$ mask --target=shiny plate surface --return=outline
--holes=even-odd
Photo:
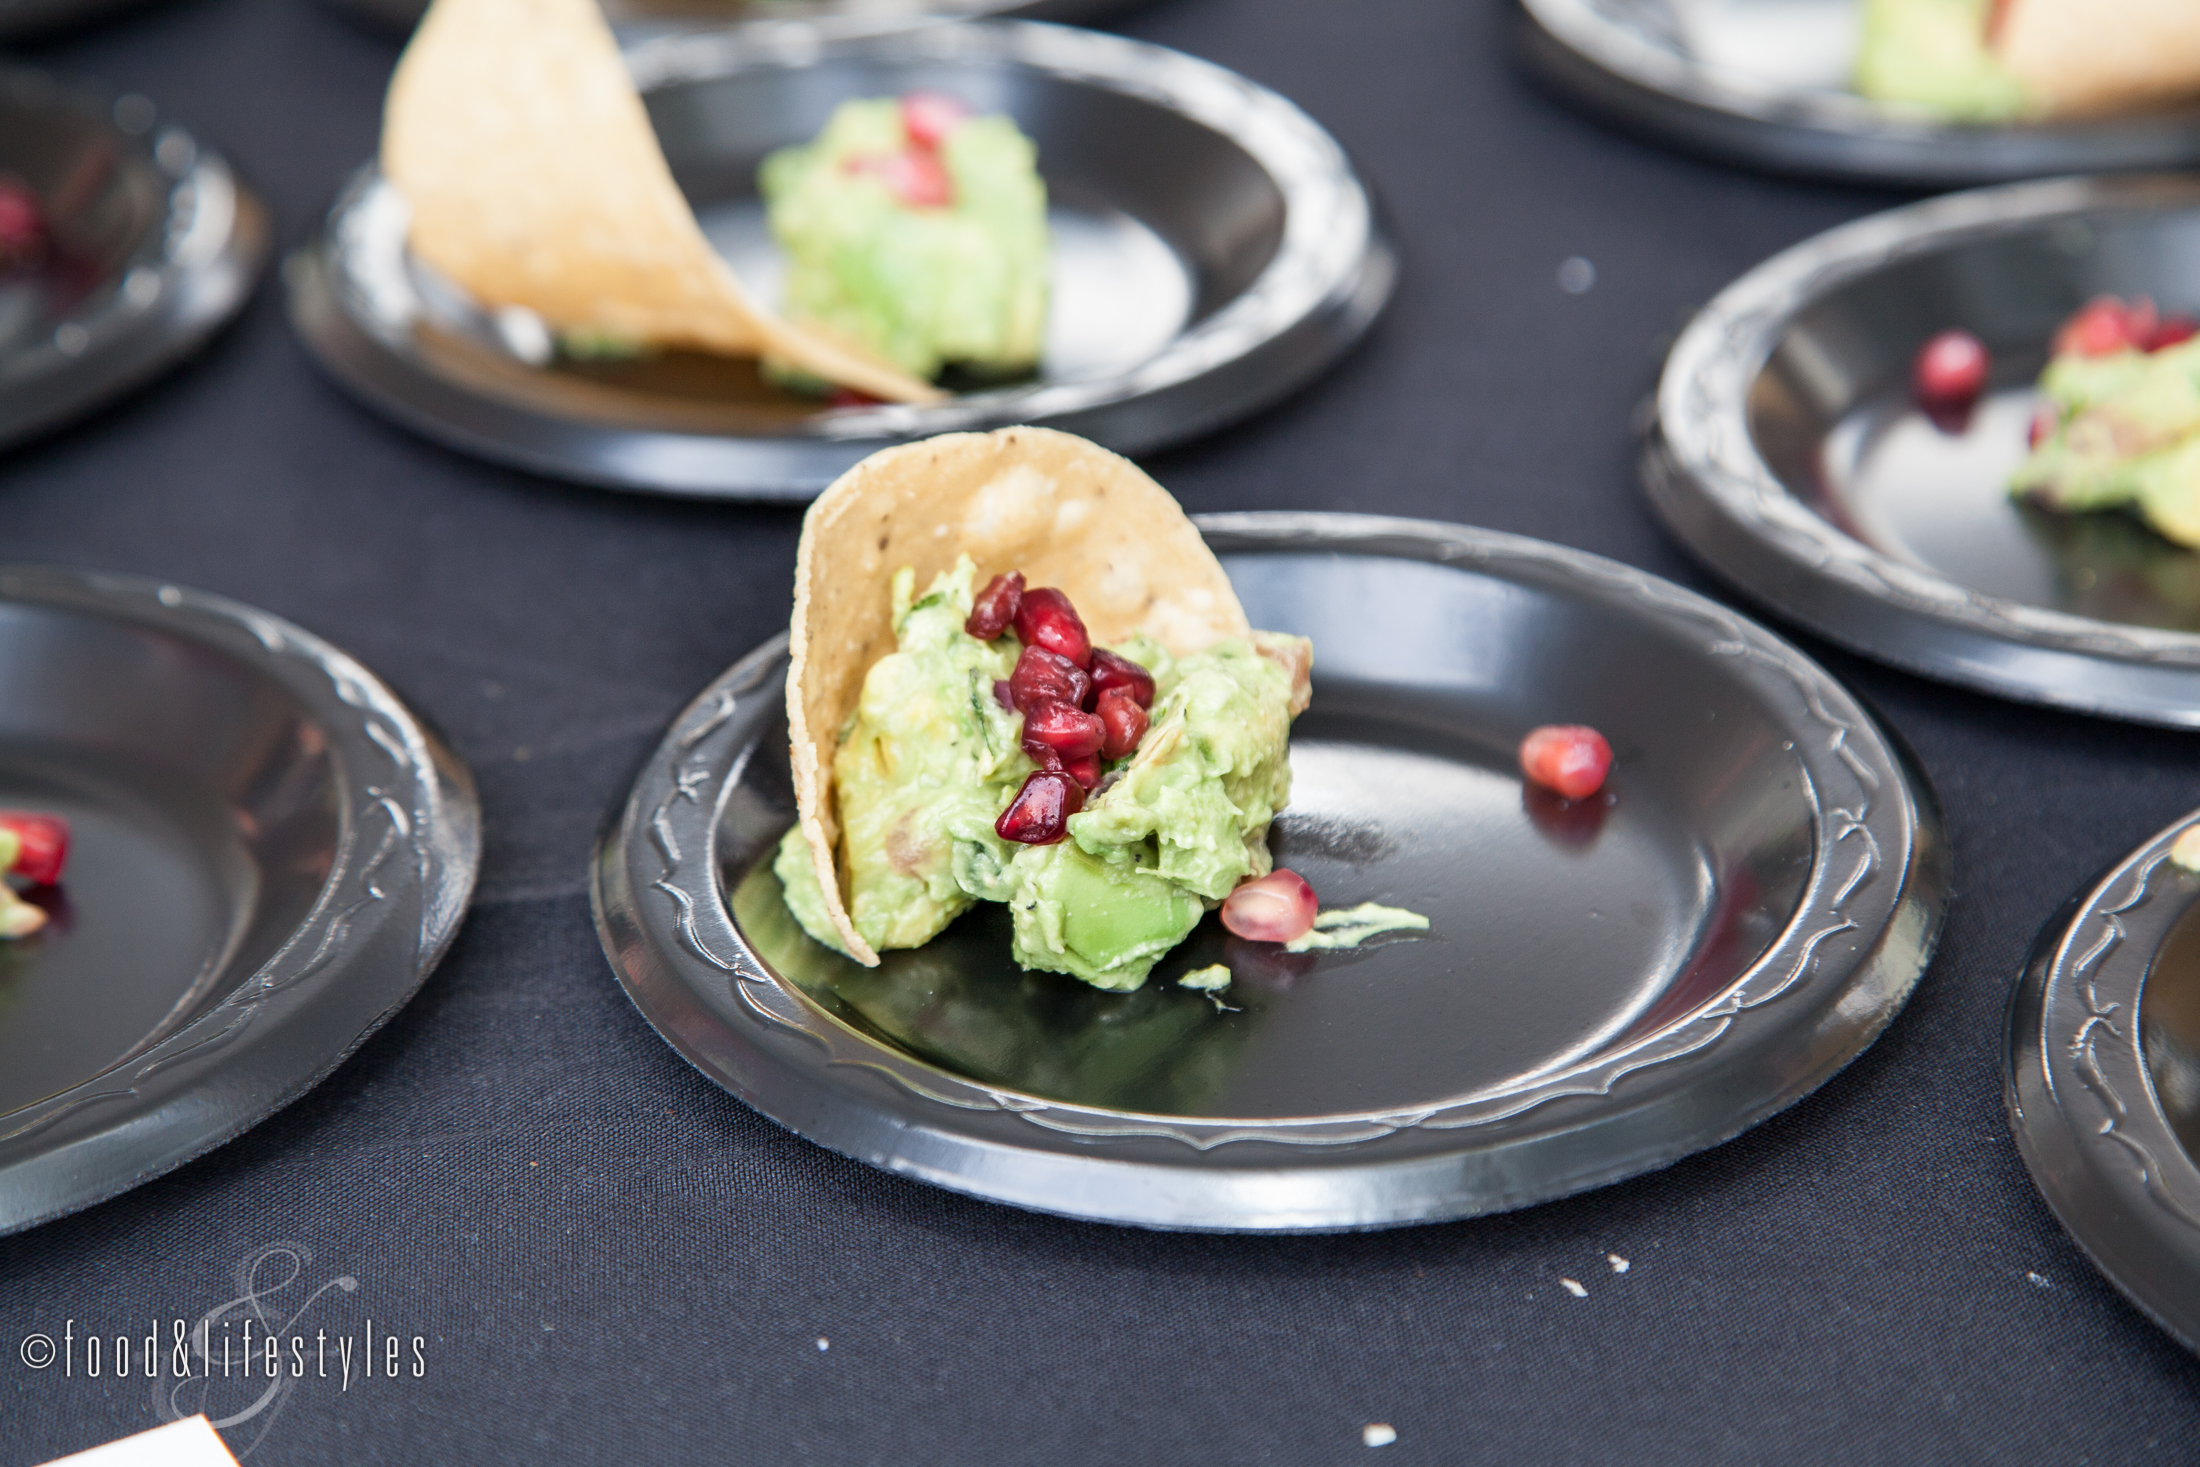
[[[2075,899],[2044,928],[2010,1006],[2006,1046],[2005,1095],[2012,1132],[2035,1183],[2064,1226],[2102,1272],[2131,1300],[2188,1348],[2200,1350],[2200,878],[2168,859],[2175,839],[2200,823],[2197,811],[2150,840]]]
[[[857,460],[892,441],[1021,423],[1060,427],[1130,453],[1208,432],[1299,387],[1358,339],[1391,294],[1397,264],[1365,190],[1336,142],[1288,101],[1208,63],[1113,35],[1011,21],[834,40],[792,30],[690,32],[635,42],[627,52],[670,162],[719,250],[766,299],[775,298],[779,262],[755,194],[755,167],[771,149],[812,137],[839,101],[933,87],[1010,114],[1037,141],[1055,238],[1054,302],[1043,368],[1033,382],[964,393],[941,406],[832,408],[767,385],[752,362],[677,351],[630,362],[578,362],[552,355],[545,332],[483,313],[408,257],[404,203],[370,166],[348,183],[319,236],[286,264],[292,320],[323,368],[374,410],[463,451],[586,483],[703,497],[806,500]]]
[[[1720,159],[1783,171],[1934,188],[2070,173],[2175,168],[2200,163],[2200,103],[2084,122],[1993,125],[1954,125],[1871,101],[1848,86],[1862,35],[1862,0],[1521,0],[1521,53],[1542,77],[1578,103],[1630,128]]]
[[[342,653],[284,621],[233,602],[157,582],[36,567],[0,567],[0,807],[62,814],[72,822],[73,849],[45,931],[0,947],[0,1234],[77,1210],[157,1176],[243,1131],[312,1087],[414,993],[455,935],[479,862],[479,816],[469,773],[375,677]]]
[[[14,175],[40,195],[57,245],[38,269],[0,278],[0,450],[83,416],[190,356],[241,308],[269,255],[267,212],[219,157],[137,94],[110,99],[68,87],[43,73],[0,66],[0,175]]]
[[[787,770],[783,638],[738,662],[679,717],[599,841],[593,893],[605,951],[634,1003],[675,1049],[735,1095],[817,1143],[895,1172],[1026,1208],[1149,1227],[1281,1231],[1384,1227],[1512,1208],[1631,1176],[1727,1138],[1809,1092],[1867,1045],[1904,1002],[1934,949],[1946,892],[1946,854],[1930,794],[1848,694],[1794,650],[1730,611],[1626,567],[1537,542],[1454,526],[1344,515],[1247,514],[1202,519],[1256,625],[1310,635],[1315,645],[1314,703],[1294,728],[1292,802],[1273,833],[1278,860],[1308,877],[1329,907],[1377,899],[1431,916],[1432,932],[1351,952],[1296,955],[1229,937],[1211,915],[1136,994],[1112,995],[1012,965],[1002,909],[980,907],[933,942],[866,971],[812,943],[783,911],[769,856],[794,815]],[[1528,728],[1552,720],[1598,725],[1618,752],[1610,799],[1571,805],[1525,791],[1513,758]],[[1173,982],[1187,970],[1220,961],[1235,979],[1217,1003]]]
[[[2200,184],[2187,177],[2050,181],[1978,190],[1888,212],[1825,233],[1761,265],[1712,300],[1676,341],[1660,383],[1642,471],[1653,505],[1687,548],[1747,593],[1829,637],[1901,667],[2012,697],[2149,723],[2200,727],[2200,560],[2121,514],[2055,515],[2015,503],[2004,485],[2025,454],[2035,380],[2056,326],[2089,297],[2151,295],[2165,311],[2200,309]],[[1907,382],[1915,352],[1935,332],[1957,326],[1978,335],[1995,357],[1989,393],[1965,425],[1937,428],[1910,404]]]

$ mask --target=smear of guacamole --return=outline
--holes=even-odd
[[[2200,546],[2200,337],[2151,353],[2130,349],[2094,358],[2066,352],[2051,360],[2038,385],[2055,414],[2055,427],[2012,476],[2012,491],[2056,510],[2083,511],[2130,507],[2163,536],[2186,546]]]
[[[909,146],[898,101],[884,99],[843,102],[814,141],[767,156],[758,178],[773,233],[787,258],[785,305],[790,316],[815,323],[925,379],[935,378],[948,363],[999,376],[1026,372],[1040,360],[1048,305],[1049,275],[1045,188],[1036,170],[1036,148],[1005,115],[972,116],[948,133],[937,152],[953,183],[953,202],[941,208],[904,204],[874,172],[848,166],[852,160],[898,154]]]
[[[1987,23],[1991,0],[1865,0],[1863,41],[1855,77],[1856,91],[1874,100],[1919,108],[1958,121],[1986,123],[2009,121],[2027,112],[2029,100],[2021,83],[2003,67],[1987,45]]]

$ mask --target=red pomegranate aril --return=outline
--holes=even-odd
[[[1917,354],[1913,370],[1913,387],[1920,405],[1930,412],[1958,411],[1970,407],[1983,391],[1989,375],[1990,358],[1983,344],[1968,332],[1953,330],[1934,335]]]
[[[943,207],[953,204],[953,181],[937,154],[927,149],[911,147],[895,153],[857,155],[849,158],[843,166],[850,172],[878,177],[901,204],[914,208]]]
[[[1155,693],[1155,681],[1148,670],[1133,660],[1103,649],[1094,649],[1089,668],[1096,691],[1102,694],[1112,689],[1120,689],[1128,693],[1139,706],[1150,709]]]
[[[1103,747],[1106,731],[1101,719],[1070,704],[1050,701],[1035,704],[1025,709],[1022,742],[1028,752],[1036,745],[1050,750],[1065,763],[1097,752]]]
[[[994,576],[974,600],[972,612],[966,622],[965,631],[972,636],[988,643],[1000,636],[1014,620],[1024,589],[1024,578],[1019,571]]]
[[[1096,714],[1105,731],[1102,753],[1110,761],[1121,759],[1135,750],[1150,725],[1150,716],[1128,691],[1119,687],[1107,689],[1098,696]]]
[[[70,838],[70,828],[65,820],[53,816],[9,812],[0,814],[0,829],[13,833],[20,843],[18,853],[8,872],[34,885],[48,885],[59,881],[66,862]]]
[[[1103,762],[1100,754],[1094,753],[1080,758],[1062,761],[1062,769],[1076,780],[1085,792],[1089,793],[1096,789],[1103,777]]]
[[[1019,637],[1027,646],[1038,646],[1065,658],[1081,669],[1087,668],[1092,658],[1092,647],[1086,628],[1066,594],[1057,589],[1042,586],[1024,593],[1014,618],[1014,624]]]
[[[2156,325],[2152,303],[2142,300],[2131,308],[2115,297],[2103,296],[2093,300],[2067,320],[2057,332],[2052,346],[2056,354],[2073,354],[2090,357],[2104,356],[2139,346],[2153,331]]]
[[[1570,799],[1582,799],[1602,789],[1612,763],[1612,752],[1606,738],[1593,728],[1577,725],[1553,725],[1534,728],[1520,746],[1520,764],[1527,778]]]
[[[1082,808],[1084,792],[1074,777],[1065,771],[1042,769],[1031,774],[996,823],[996,831],[1003,839],[1028,845],[1042,845],[1057,842],[1067,833],[1067,819]]]
[[[46,233],[43,212],[36,195],[25,185],[13,178],[0,178],[0,273],[35,265],[44,254]]]
[[[2145,342],[2144,349],[2151,353],[2180,344],[2200,334],[2200,321],[2182,314],[2173,314],[2162,318]]]
[[[1080,709],[1091,694],[1092,680],[1084,670],[1066,658],[1043,647],[1026,645],[1021,653],[1009,680],[1010,706],[1023,711],[1043,702],[1055,701]]]
[[[1254,941],[1288,942],[1311,931],[1319,904],[1311,886],[1296,873],[1279,867],[1266,876],[1240,883],[1223,902],[1220,916],[1225,927],[1236,936]]]
[[[971,116],[974,109],[958,97],[935,91],[916,91],[904,95],[900,102],[903,127],[910,141],[920,147],[937,149],[953,131]]]

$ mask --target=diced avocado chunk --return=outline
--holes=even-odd
[[[1997,60],[1987,46],[1988,0],[1865,0],[1862,44],[1854,80],[1858,93],[1878,101],[1915,107],[1959,121],[1998,122],[2022,116],[2030,103],[2023,85]]]
[[[1203,915],[1206,906],[1187,890],[1129,864],[1098,860],[1067,840],[1051,845],[1025,848],[1014,861],[1015,890],[1011,898],[1015,960],[1025,968],[1069,973],[1102,989],[1131,990],[1141,986],[1156,961],[1185,938]]]

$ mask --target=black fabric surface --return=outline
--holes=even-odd
[[[273,609],[356,653],[444,728],[479,775],[489,825],[478,908],[423,994],[313,1093],[241,1139],[130,1195],[0,1243],[0,1464],[33,1464],[158,1422],[149,1382],[28,1369],[18,1345],[29,1334],[144,1333],[230,1300],[247,1259],[307,1337],[394,1330],[405,1345],[399,1379],[306,1376],[228,1437],[256,1463],[977,1462],[2189,1462],[2200,1458],[2200,1367],[2089,1268],[2030,1187],[2003,1122],[1998,1054],[2005,999],[2036,929],[2088,876],[2200,800],[2192,738],[2022,708],[1908,678],[1798,636],[1912,743],[1945,804],[1958,888],[1940,959],[1878,1045],[1795,1110],[1663,1173],[1507,1216],[1371,1235],[1275,1239],[1147,1234],[1020,1214],[875,1173],[786,1134],[704,1081],[652,1034],[617,989],[591,930],[583,879],[592,830],[672,713],[719,669],[785,624],[798,515],[580,491],[454,457],[366,416],[320,379],[284,325],[273,281],[205,358],[86,425],[0,460],[0,541],[7,557],[158,574]],[[1322,506],[1458,519],[1580,546],[1720,594],[1655,528],[1635,483],[1628,421],[1679,322],[1718,286],[1774,251],[1892,197],[1759,177],[1669,155],[1576,118],[1516,74],[1496,0],[1161,0],[1123,28],[1235,68],[1297,100],[1351,149],[1389,207],[1406,255],[1401,291],[1369,342],[1323,381],[1255,421],[1148,464],[1191,510]],[[39,63],[157,101],[230,155],[297,243],[342,176],[372,150],[393,46],[301,0],[172,0],[33,50]],[[202,1402],[219,1416],[247,1409],[262,1383],[223,1385]],[[1594,289],[1567,295],[1554,272],[1569,255],[1595,262]],[[1371,1455],[1361,1429],[1391,1423],[1398,1441]]]

